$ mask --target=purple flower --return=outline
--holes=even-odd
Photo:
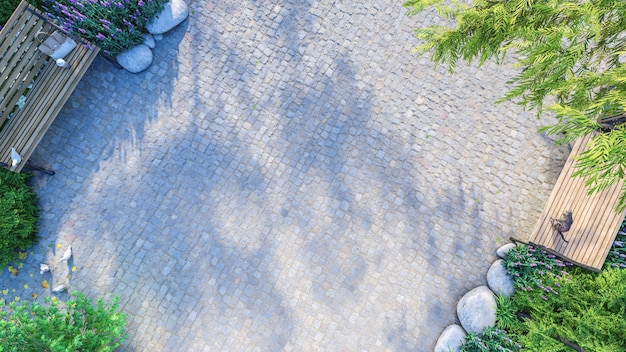
[[[143,7],[145,4],[143,0],[141,0],[138,2],[138,6],[140,7]],[[136,14],[139,15],[139,13]]]
[[[542,295],[541,299],[542,297],[542,300],[547,301],[547,297],[546,297]]]
[[[98,32],[96,36],[97,38],[97,39],[101,40],[101,41],[105,39],[105,37],[102,33]]]
[[[87,32],[82,28],[78,28],[78,30],[80,33],[84,34]]]

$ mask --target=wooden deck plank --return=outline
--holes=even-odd
[[[576,141],[560,175],[539,219],[532,232],[528,242],[541,246],[550,252],[576,264],[595,271],[600,271],[617,233],[624,218],[625,212],[617,213],[614,209],[621,192],[623,181],[616,184],[600,193],[588,195],[585,183],[588,178],[573,177],[575,158],[582,153],[595,134],[584,137]],[[550,224],[550,218],[560,218],[563,212],[572,210],[574,221],[569,231],[563,234],[569,243],[564,242]]]

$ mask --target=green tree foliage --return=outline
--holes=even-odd
[[[432,7],[451,26],[439,25],[416,29],[415,35],[424,42],[415,49],[421,53],[430,53],[434,62],[447,65],[452,73],[458,60],[485,62],[491,58],[500,64],[509,50],[514,52],[520,68],[519,73],[509,82],[513,87],[498,101],[513,100],[541,115],[545,103],[551,102],[546,108],[556,114],[557,122],[539,131],[560,135],[559,143],[567,143],[587,134],[601,132],[590,142],[590,149],[579,158],[574,176],[590,177],[587,183],[590,193],[601,191],[625,177],[626,158],[626,66],[623,62],[626,58],[626,1],[620,0],[474,0],[471,5],[455,0],[409,0],[403,5],[409,9],[409,15],[414,15]],[[617,208],[618,212],[626,209],[626,187],[623,187]]]
[[[71,351],[111,351],[120,346],[126,337],[125,327],[126,323],[125,315],[117,311],[119,299],[116,297],[112,303],[106,304],[99,298],[95,305],[81,293],[74,292],[70,300],[65,303],[65,308],[61,309],[57,300],[52,300],[51,304],[46,306],[35,303],[24,303],[19,305],[15,302],[7,307],[3,307],[4,303],[0,302],[0,352]]]
[[[36,205],[36,198],[34,194],[26,184],[26,180],[30,177],[28,173],[14,173],[2,168],[0,168],[0,216],[0,269],[4,268],[10,261],[16,258],[18,253],[16,249],[20,248],[24,249],[32,245],[36,239],[36,224],[38,220],[38,209]]]

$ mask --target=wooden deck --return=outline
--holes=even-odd
[[[34,36],[40,31],[50,32],[54,30],[51,24],[36,15],[37,11],[23,0],[0,32],[0,162],[11,165],[10,152],[13,147],[22,157],[22,163],[10,169],[19,173],[26,162],[97,55],[100,49],[91,50],[79,43],[64,59],[71,67],[67,69],[58,67],[53,60],[38,50],[39,43]],[[15,105],[22,95],[26,95],[24,105],[20,110]]]
[[[577,140],[537,223],[528,241],[543,248],[552,253],[580,266],[599,272],[600,271],[623,220],[625,213],[617,213],[614,209],[622,187],[623,181],[599,193],[589,196],[585,184],[586,178],[573,177],[575,157],[584,151],[593,134]],[[560,218],[564,212],[569,210],[573,212],[573,224],[570,230],[564,233],[565,238],[570,243],[565,243],[551,225],[550,218]]]

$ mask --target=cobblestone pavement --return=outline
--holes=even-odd
[[[485,274],[499,244],[513,235],[524,237],[531,230],[565,160],[567,148],[554,148],[549,139],[535,132],[541,122],[511,103],[493,106],[511,72],[510,67],[461,65],[454,76],[410,52],[417,43],[411,29],[434,20],[428,16],[408,18],[397,1],[275,1],[192,1],[190,18],[158,42],[153,67],[134,76],[98,58],[34,154],[33,161],[56,169],[56,176],[37,176],[34,182],[43,212],[40,243],[31,251],[18,277],[1,276],[13,296],[50,295],[39,284],[42,279],[36,269],[40,261],[52,262],[53,272],[45,277],[54,285],[68,281],[71,289],[86,292],[91,298],[121,296],[121,309],[129,315],[127,351],[431,351],[442,328],[456,321],[455,303],[467,290],[485,283]],[[55,263],[70,243],[76,254],[69,265]]]

